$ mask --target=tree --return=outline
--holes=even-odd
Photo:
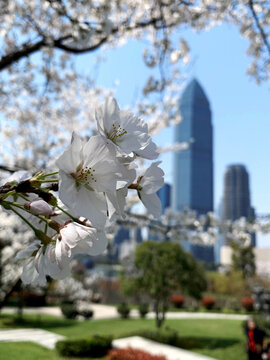
[[[190,1],[163,0],[157,1],[124,0],[108,1],[104,0],[92,1],[59,0],[31,1],[10,0],[1,2],[0,15],[1,25],[0,80],[1,148],[0,157],[2,164],[0,169],[28,169],[32,172],[53,167],[53,161],[70,139],[70,133],[75,129],[84,137],[89,137],[93,128],[93,109],[98,101],[111,92],[95,86],[94,76],[79,71],[76,65],[76,57],[80,54],[92,54],[99,49],[103,50],[119,46],[128,39],[144,40],[147,44],[143,56],[146,66],[154,70],[145,83],[142,100],[138,102],[136,112],[148,119],[150,134],[155,133],[172,122],[179,120],[178,103],[179,61],[187,62],[188,58],[188,45],[182,37],[176,38],[176,32],[187,26],[200,30],[213,26],[217,22],[224,21],[236,24],[242,33],[251,42],[249,52],[254,58],[250,71],[259,81],[269,78],[269,56],[270,50],[268,38],[269,14],[269,6],[266,0],[258,2],[252,0],[246,1],[212,0]]]
[[[146,241],[136,247],[134,263],[136,271],[131,273],[135,274],[130,280],[131,287],[149,296],[154,302],[154,308],[156,316],[156,325],[159,329],[164,321],[170,297],[172,293],[178,290],[185,291],[196,298],[200,298],[201,294],[206,288],[206,281],[202,267],[198,265],[192,255],[186,252],[177,244],[170,242],[160,242]],[[126,289],[130,290],[126,283]]]
[[[232,223],[232,229],[228,230],[226,234],[226,238],[232,249],[232,269],[241,273],[244,279],[250,278],[254,276],[256,272],[255,256],[251,242],[251,238],[252,234],[257,230],[264,232],[265,226],[267,229],[267,223],[262,222],[260,226],[252,220],[251,223],[244,218],[240,218],[240,219]]]
[[[232,256],[232,268],[237,271],[240,271],[244,279],[245,278],[246,279],[254,276],[256,272],[256,267],[255,260],[254,249],[252,245],[244,245],[240,243],[233,241],[231,241],[231,247],[233,251]]]
[[[143,40],[146,45],[143,55],[144,62],[148,68],[153,70],[145,81],[145,85],[142,90],[144,95],[138,103],[136,111],[149,119],[150,132],[155,132],[179,119],[178,109],[180,61],[187,62],[189,46],[181,35],[181,30],[187,27],[200,31],[221,22],[228,22],[237,26],[242,34],[250,43],[248,53],[253,59],[249,71],[258,81],[269,79],[269,2],[265,0],[261,1],[209,0],[175,0],[143,1],[139,0],[91,1],[59,0],[31,1],[10,0],[1,2],[0,15],[1,27],[0,78],[0,109],[2,125],[1,138],[2,150],[0,155],[5,166],[9,165],[31,169],[45,168],[51,166],[51,160],[69,139],[71,131],[75,128],[85,135],[89,135],[89,129],[93,124],[93,108],[98,100],[109,92],[95,86],[94,75],[95,69],[87,77],[84,69],[80,72],[75,59],[82,54],[93,54],[102,49],[102,56],[106,56],[105,50],[121,46],[126,41],[132,39]]]

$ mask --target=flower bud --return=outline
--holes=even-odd
[[[37,199],[39,200],[35,200],[29,204],[29,210],[35,215],[49,215],[53,213],[51,206],[48,203],[41,199]]]

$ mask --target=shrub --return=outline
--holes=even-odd
[[[77,312],[76,306],[72,303],[64,303],[60,305],[61,311],[64,317],[68,319],[75,319],[78,314],[79,316],[78,310]]]
[[[122,303],[117,306],[117,310],[121,317],[121,318],[125,318],[125,319],[129,317],[130,309],[130,308],[126,303]]]
[[[253,311],[254,307],[254,302],[253,298],[249,297],[244,297],[241,301],[241,303],[243,307],[246,311]]]
[[[88,320],[92,318],[94,313],[93,310],[89,309],[83,309],[85,310],[80,310],[79,313],[79,315],[83,316],[86,320]]]
[[[201,301],[202,305],[205,309],[209,310],[213,308],[216,302],[215,298],[214,298],[210,296],[204,296]]]
[[[177,308],[182,308],[185,300],[183,296],[181,295],[180,295],[174,294],[176,295],[172,295],[171,300],[172,304]]]
[[[149,312],[149,308],[148,304],[144,303],[139,305],[139,310],[140,316],[141,318],[145,318],[146,314]]]
[[[134,332],[126,335],[127,336],[138,336],[142,337],[161,343],[178,347],[180,347],[181,340],[178,334],[175,330],[167,329],[165,330],[143,330]]]
[[[231,298],[230,296],[230,298],[226,300],[225,306],[226,308],[234,311],[237,312],[241,311],[241,305],[239,299],[235,298]]]
[[[141,350],[135,349],[131,347],[129,347],[125,349],[116,349],[110,350],[106,358],[108,360],[166,360],[166,357],[161,355],[153,355]]]
[[[56,349],[61,356],[72,357],[91,357],[95,358],[100,357],[104,357],[109,349],[111,349],[112,345],[112,338],[110,337],[98,336],[94,336],[86,339],[70,340],[61,340],[56,343]]]

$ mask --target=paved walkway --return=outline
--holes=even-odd
[[[167,319],[224,319],[245,320],[250,316],[241,314],[230,314],[203,312],[169,312],[165,314]],[[94,313],[94,319],[98,320],[101,319],[107,319],[120,317],[117,312],[116,307],[108,305],[98,304],[91,304],[91,308],[93,309]],[[43,314],[57,316],[62,317],[61,311],[59,307],[38,307],[34,308],[26,308],[22,311],[27,314],[30,313]],[[16,308],[4,307],[1,313],[12,313],[16,312]],[[131,310],[131,317],[139,317],[138,310]],[[147,318],[155,318],[155,313],[151,312],[147,314]]]
[[[167,360],[215,360],[215,359],[205,356],[188,351],[168,345],[161,344],[138,336],[125,338],[113,340],[113,346],[119,348],[124,348],[131,347],[143,350],[148,352],[154,355],[162,355],[166,356]]]
[[[147,351],[153,354],[164,354],[168,360],[215,360],[215,359],[201,355],[188,351],[167,345],[162,344],[136,336],[122,339],[117,339],[112,342],[115,347],[123,348],[129,346]],[[47,331],[40,329],[16,329],[14,330],[0,330],[0,341],[18,342],[23,341],[32,341],[48,348],[53,349],[57,341],[63,339],[63,336]],[[228,319],[243,320],[248,318],[248,315],[238,314],[206,313],[194,312],[169,312],[165,315],[167,319]],[[91,307],[94,312],[94,319],[107,319],[119,317],[116,308],[113,306],[98,304],[92,304]],[[62,315],[59,307],[39,307],[37,308],[24,308],[24,313],[46,314],[61,317]],[[16,312],[16,308],[11,308],[7,307],[2,309],[2,313],[12,313]],[[138,317],[138,310],[131,310],[131,317]],[[147,318],[154,318],[154,313],[150,312],[147,316]]]
[[[0,330],[0,341],[11,342],[34,342],[50,349],[54,349],[55,345],[56,342],[60,340],[64,339],[64,337],[60,335],[44,330],[40,329],[15,329],[13,330]]]
[[[215,359],[181,349],[171,346],[158,343],[138,336],[131,337],[113,340],[113,346],[117,348],[125,348],[130,346],[137,349],[143,350],[155,355],[165,355],[168,360],[215,360]],[[0,330],[0,341],[9,342],[33,342],[50,349],[54,349],[55,343],[59,340],[65,339],[60,335],[47,331],[40,329],[15,329],[13,330]]]

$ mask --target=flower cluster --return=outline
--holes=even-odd
[[[50,174],[38,173],[32,177],[27,172],[17,172],[3,182],[0,190],[1,196],[0,204],[8,211],[14,212],[26,222],[34,231],[36,238],[29,247],[19,252],[17,258],[24,261],[23,273],[21,277],[24,283],[45,285],[47,276],[57,279],[62,279],[68,276],[70,270],[69,263],[74,254],[82,253],[93,255],[101,254],[106,248],[107,242],[105,231],[106,223],[124,216],[125,205],[129,189],[137,192],[138,196],[150,214],[158,217],[161,213],[161,204],[155,192],[163,186],[163,172],[158,166],[160,162],[155,162],[144,172],[137,174],[136,158],[140,157],[149,160],[155,159],[158,155],[156,147],[148,133],[147,124],[141,119],[129,112],[120,110],[115,99],[110,97],[96,112],[97,133],[86,140],[81,138],[77,133],[73,133],[71,143],[56,162],[59,171]]]

